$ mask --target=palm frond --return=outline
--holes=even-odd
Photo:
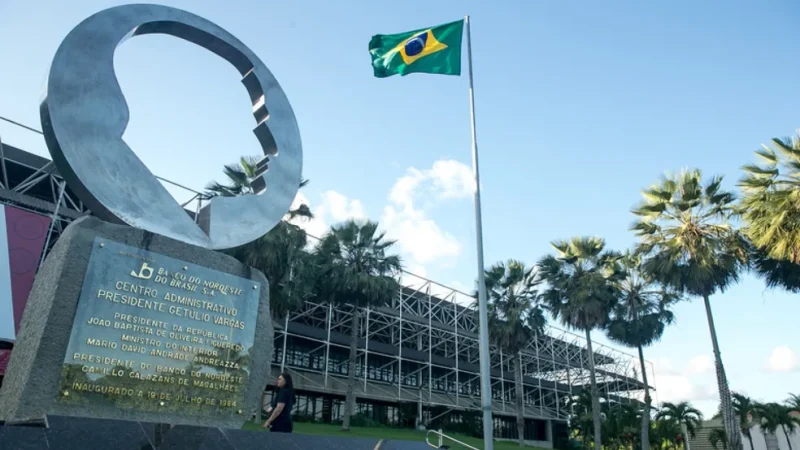
[[[739,183],[744,194],[741,203],[742,232],[751,240],[757,251],[764,254],[764,259],[755,263],[759,272],[767,273],[768,284],[770,279],[778,281],[785,275],[783,262],[800,264],[800,217],[800,146],[800,138],[796,136],[792,138],[772,139],[771,144],[756,152],[757,157],[766,163],[760,164],[749,164],[744,167],[745,175]],[[781,173],[777,167],[785,168],[785,173]],[[769,270],[777,270],[770,274]]]
[[[604,326],[608,319],[608,315],[617,298],[617,287],[616,282],[624,273],[619,263],[619,254],[605,250],[605,243],[603,239],[595,237],[578,237],[565,241],[554,241],[551,246],[558,251],[556,255],[548,255],[541,259],[538,265],[541,278],[547,283],[547,287],[542,293],[542,299],[553,316],[569,327],[582,330],[589,330]]]
[[[516,354],[528,345],[530,341],[543,332],[546,324],[545,308],[538,290],[541,280],[538,274],[533,267],[527,267],[519,261],[511,259],[506,262],[499,262],[485,270],[485,284],[487,289],[490,337],[492,342],[508,354]]]
[[[350,220],[332,227],[321,239],[314,251],[315,260],[322,269],[323,276],[318,278],[317,282],[327,298],[338,303],[354,305],[360,307],[379,305],[390,302],[401,288],[395,277],[402,269],[402,262],[400,256],[387,254],[394,242],[385,238],[385,234],[378,231],[379,226],[377,222]]]
[[[728,446],[728,441],[724,429],[716,428],[709,433],[708,440],[712,447],[716,450],[727,450]],[[718,447],[721,445],[721,449]]]
[[[704,183],[701,172],[695,168],[672,175],[666,175],[660,186],[648,188],[647,191],[659,190],[674,193],[670,200],[659,203],[657,208],[645,201],[634,209],[634,213],[641,217],[631,228],[640,239],[636,250],[643,258],[642,268],[658,281],[679,292],[687,292],[693,295],[710,295],[738,280],[739,273],[747,266],[747,255],[745,241],[730,224],[737,213],[734,194],[722,189],[722,177],[716,176]]]
[[[689,402],[674,403],[666,402],[662,404],[661,409],[656,413],[655,420],[672,420],[684,426],[691,437],[695,437],[698,429],[702,426],[703,416],[701,412],[692,406]]]

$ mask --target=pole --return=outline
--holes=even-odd
[[[469,84],[473,171],[475,183],[474,205],[475,213],[478,280],[479,324],[479,340],[481,391],[481,400],[483,416],[483,423],[484,445],[485,450],[493,450],[493,437],[491,395],[491,380],[488,331],[487,295],[485,284],[485,270],[483,250],[482,223],[478,151],[477,144],[472,59],[470,25],[469,16],[465,16],[466,29]]]
[[[281,365],[281,373],[285,372],[286,353],[287,349],[288,331],[289,313],[287,312],[285,317],[285,321],[283,329],[283,335],[284,333],[283,340],[282,350]]]

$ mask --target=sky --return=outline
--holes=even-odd
[[[349,218],[376,219],[394,240],[408,270],[465,293],[473,290],[476,268],[467,77],[420,75],[374,79],[367,47],[371,35],[403,32],[471,16],[477,132],[480,151],[485,263],[513,258],[531,264],[552,251],[550,241],[583,235],[604,237],[610,249],[624,250],[634,244],[631,209],[640,199],[639,192],[666,172],[694,166],[708,175],[725,175],[725,187],[735,190],[741,166],[753,160],[753,151],[773,137],[789,136],[800,124],[800,91],[797,87],[800,5],[790,0],[752,1],[593,2],[532,0],[491,2],[472,0],[409,1],[257,1],[165,0],[161,3],[188,10],[221,25],[251,48],[277,77],[294,108],[303,140],[305,178],[311,180],[296,201],[308,203],[318,218],[305,226],[311,234],[321,235],[330,225]],[[211,180],[223,181],[220,166],[259,152],[247,97],[236,71],[222,59],[185,41],[166,36],[139,36],[124,43],[115,54],[116,72],[132,113],[124,138],[154,173],[198,190]],[[800,302],[796,295],[766,289],[762,281],[746,274],[741,282],[711,299],[723,358],[732,389],[765,401],[780,401],[799,388],[800,344],[796,333]],[[38,107],[46,74],[58,45],[71,28],[94,12],[123,3],[109,0],[53,1],[1,0],[0,9],[0,114],[40,129]],[[674,308],[678,320],[644,356],[654,364],[657,402],[689,400],[709,416],[716,410],[717,400],[711,345],[702,302],[692,298]],[[42,137],[0,122],[2,141],[47,157]],[[619,349],[598,332],[595,341]],[[172,190],[178,200],[187,200],[191,193]]]

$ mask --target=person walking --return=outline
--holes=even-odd
[[[291,415],[291,411],[295,401],[295,395],[291,376],[284,372],[279,375],[277,379],[277,391],[267,412],[270,416],[263,425],[263,428],[270,428],[270,432],[292,433],[293,429],[293,425]]]

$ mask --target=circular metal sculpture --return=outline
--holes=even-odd
[[[299,131],[291,105],[274,76],[254,53],[228,32],[201,17],[178,9],[156,5],[125,5],[104,10],[86,19],[71,31],[61,44],[51,66],[40,111],[45,139],[55,165],[69,186],[95,215],[107,221],[123,223],[205,248],[224,249],[246,244],[262,236],[274,227],[288,211],[299,187],[302,168],[302,148]],[[115,48],[129,37],[147,34],[168,34],[196,44],[224,58],[238,70],[251,99],[256,125],[254,132],[266,156],[258,165],[260,176],[253,183],[262,194],[233,197],[214,197],[200,214],[200,227],[175,200],[122,139],[129,120],[129,109],[116,78],[113,62]]]

